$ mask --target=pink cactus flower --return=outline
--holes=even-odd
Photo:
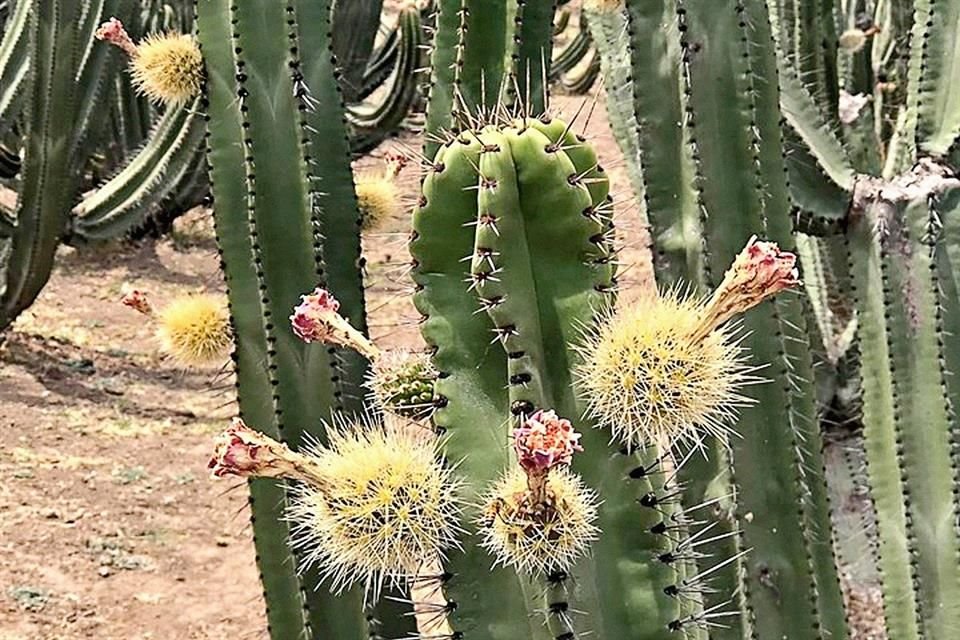
[[[145,291],[137,289],[132,289],[125,293],[121,299],[121,304],[129,307],[145,315],[150,315],[154,311]]]
[[[723,280],[703,308],[703,315],[697,332],[693,335],[692,339],[703,339],[722,324],[784,290],[800,284],[796,255],[781,250],[776,243],[759,241],[753,235],[724,275]]]
[[[334,332],[334,327],[338,318],[339,303],[330,292],[318,286],[312,293],[301,296],[302,302],[294,309],[294,313],[290,318],[293,331],[301,339],[308,343],[329,341]]]
[[[276,478],[286,478],[298,480],[319,486],[324,483],[323,474],[312,457],[291,451],[288,446],[246,426],[241,418],[233,418],[230,426],[215,439],[214,453],[208,464],[212,477],[219,478],[227,476]]]
[[[554,410],[539,410],[525,419],[521,425],[512,431],[514,446],[520,466],[530,474],[543,475],[553,468],[562,465],[567,465],[571,463],[574,452],[584,450],[578,441],[582,435],[575,431],[569,420],[558,417]]]
[[[756,291],[758,296],[766,297],[799,284],[799,274],[796,266],[797,258],[795,254],[782,251],[776,243],[758,241],[755,235],[734,263],[733,270],[743,269],[743,286]]]
[[[242,419],[234,417],[230,427],[217,438],[214,454],[207,465],[214,477],[221,477],[232,475],[243,477],[259,475],[262,465],[258,458],[262,447],[262,435],[246,426]]]
[[[112,16],[108,21],[104,22],[96,31],[94,35],[96,39],[108,42],[117,46],[133,57],[137,55],[137,48],[126,31],[121,21]]]

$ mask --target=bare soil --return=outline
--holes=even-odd
[[[205,468],[214,436],[235,412],[229,374],[215,370],[184,372],[159,354],[150,323],[118,303],[122,285],[134,284],[159,301],[181,292],[222,290],[208,212],[198,210],[181,220],[172,238],[135,245],[115,243],[82,250],[62,249],[51,281],[34,306],[17,321],[0,351],[0,573],[0,640],[53,640],[81,638],[145,640],[267,637],[248,521],[245,485],[209,481]],[[406,244],[409,213],[400,210],[384,229],[366,237],[371,335],[384,346],[417,346],[419,339],[409,296]],[[592,110],[589,97],[577,127],[595,141],[622,203],[618,217],[625,246],[624,284],[628,287],[648,283],[643,233],[601,105]],[[385,153],[419,147],[418,140],[408,137],[387,143],[359,164],[378,167]],[[583,104],[584,98],[560,97],[554,104],[569,117]],[[406,168],[401,183],[408,201],[416,194],[416,169]]]

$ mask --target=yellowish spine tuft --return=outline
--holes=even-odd
[[[203,61],[200,49],[195,39],[188,35],[171,33],[150,35],[137,45],[136,54],[131,58],[130,65],[133,81],[139,91],[153,101],[168,105],[182,105],[200,93],[203,75]]]
[[[630,447],[652,444],[667,447],[674,443],[697,444],[706,434],[723,436],[736,415],[736,409],[749,402],[738,390],[750,380],[741,348],[732,339],[730,328],[715,329],[701,339],[696,336],[701,329],[702,302],[672,293],[661,296],[654,292],[636,304],[611,314],[587,337],[581,349],[582,363],[574,370],[579,390],[598,426],[609,428],[615,437]]]
[[[482,544],[496,559],[497,564],[514,567],[518,572],[534,575],[569,569],[577,559],[586,553],[591,542],[598,538],[600,531],[595,524],[597,513],[597,495],[585,486],[580,478],[564,466],[553,468],[546,477],[542,500],[534,499],[534,493],[530,491],[528,473],[518,468],[507,472],[485,496],[483,512],[479,522],[483,538]]]
[[[224,300],[218,296],[203,294],[183,296],[173,300],[157,314],[158,325],[157,332],[162,351],[182,366],[193,367],[222,364],[228,356],[233,343],[228,311]]]
[[[438,460],[436,439],[431,432],[422,432],[412,425],[391,422],[384,426],[353,425],[345,429],[331,430],[329,446],[312,452],[316,468],[322,470],[322,482],[300,485],[292,500],[290,515],[294,524],[295,544],[305,550],[308,563],[317,565],[338,592],[354,584],[362,584],[375,600],[384,582],[395,584],[416,575],[424,562],[435,562],[449,549],[458,546],[459,518],[462,510],[452,472]]]
[[[396,183],[396,179],[400,172],[406,165],[408,159],[401,155],[388,155],[385,159],[385,166],[382,172],[366,172],[358,174],[356,178],[355,188],[361,220],[361,228],[365,231],[372,231],[381,227],[389,218],[400,210],[401,203],[400,193]]]
[[[356,193],[361,219],[361,228],[365,231],[372,231],[381,227],[399,208],[399,196],[397,188],[393,180],[377,174],[363,174],[357,177],[356,186]]]

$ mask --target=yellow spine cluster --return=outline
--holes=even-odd
[[[196,294],[178,297],[167,304],[157,315],[157,335],[163,352],[183,367],[192,367],[222,364],[229,354],[233,343],[228,311],[225,302],[221,297],[207,294]]]

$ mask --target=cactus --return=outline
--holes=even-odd
[[[892,638],[949,638],[955,615],[951,602],[958,582],[957,535],[953,523],[955,519],[953,436],[955,391],[947,374],[953,353],[946,328],[955,324],[956,277],[948,258],[957,239],[944,231],[956,177],[943,162],[955,146],[957,114],[950,91],[957,8],[918,1],[908,12],[883,2],[858,25],[831,3],[770,3],[769,19],[759,3],[733,2],[720,5],[689,1],[673,3],[626,2],[627,11],[596,9],[590,17],[608,75],[618,73],[633,83],[634,110],[624,109],[622,100],[610,99],[610,116],[651,222],[658,276],[663,281],[707,279],[738,244],[728,237],[761,230],[789,247],[788,232],[844,233],[845,239],[797,237],[812,304],[805,310],[783,298],[775,303],[784,335],[779,345],[794,373],[780,372],[791,410],[781,421],[795,426],[796,447],[768,441],[766,455],[753,457],[754,437],[734,442],[732,456],[742,544],[755,548],[745,560],[744,631],[713,632],[718,639],[752,633],[762,637],[841,637],[845,632],[831,566],[816,432],[812,429],[812,384],[807,357],[790,346],[803,339],[803,314],[816,320],[833,364],[846,352],[854,327],[861,368],[865,457],[878,519],[880,568],[883,578],[888,632]],[[757,483],[779,490],[800,487],[794,499],[775,499],[800,506],[793,529],[804,536],[773,563],[775,547],[788,538],[781,523],[775,540],[764,536],[755,518],[771,519],[770,510],[755,505]],[[675,61],[671,91],[647,92],[650,78],[663,77],[663,55]],[[800,485],[759,464],[795,448],[794,463],[784,459],[779,469],[793,468]],[[777,331],[757,330],[745,343],[753,353],[768,352]],[[691,466],[686,476],[693,498],[716,472]],[[876,108],[854,106],[841,90],[871,92]],[[754,435],[771,417],[753,423],[748,409],[738,428]],[[901,111],[895,127],[878,118],[881,106]],[[807,595],[788,596],[785,589],[797,589],[805,573],[812,577]],[[838,325],[836,318],[854,306],[845,293],[856,298],[857,317]],[[893,55],[911,28],[910,56]],[[657,120],[684,123],[675,131],[646,125]],[[664,15],[678,15],[677,32],[661,27]],[[757,409],[782,410],[784,402],[762,400]],[[784,581],[785,559],[795,563],[796,576]],[[631,33],[628,44],[616,29],[618,20]],[[739,177],[726,177],[740,157]],[[783,609],[770,596],[797,604]]]
[[[658,287],[631,305],[616,302],[616,247],[607,177],[588,141],[546,110],[554,1],[438,0],[421,190],[410,243],[417,306],[431,364],[408,354],[394,359],[365,337],[358,203],[349,164],[348,118],[330,51],[331,2],[203,0],[195,5],[205,72],[201,107],[218,239],[228,289],[230,328],[210,306],[165,318],[169,351],[217,358],[231,335],[241,417],[222,437],[210,465],[215,475],[249,477],[254,535],[273,637],[569,640],[573,638],[822,640],[854,636],[840,582],[825,474],[813,344],[832,345],[824,364],[859,363],[866,476],[875,510],[887,632],[893,638],[947,640],[959,625],[960,579],[955,406],[960,400],[960,345],[949,337],[960,331],[957,147],[956,46],[960,7],[917,0],[911,15],[880,2],[870,24],[846,24],[848,3],[733,0],[616,0],[587,3],[585,10],[607,88],[608,113],[651,236]],[[176,154],[177,114],[166,116],[167,133],[130,172],[150,173],[150,158]],[[848,94],[868,87],[876,104],[900,111],[892,123],[882,108],[862,121]],[[400,29],[408,41],[419,36],[418,10],[403,11]],[[793,249],[800,253],[806,292],[772,296],[797,283]],[[365,385],[372,393],[372,417],[360,418]],[[397,64],[412,71],[412,50],[398,48]],[[909,30],[910,56],[893,56]],[[0,220],[14,240],[24,229]],[[136,192],[118,183],[114,200]]]
[[[104,113],[125,111],[117,102],[107,103],[114,91],[132,95],[131,79],[113,73],[120,58],[94,38],[97,28],[116,11],[122,16],[138,13],[140,8],[113,1],[92,3],[85,0],[40,3],[24,0],[15,3],[0,44],[0,135],[9,135],[24,153],[4,154],[4,167],[10,166],[17,178],[18,201],[16,210],[3,213],[0,233],[11,242],[3,257],[4,282],[0,287],[0,330],[5,329],[32,303],[50,276],[58,244],[119,236],[142,220],[149,206],[161,198],[175,193],[188,172],[199,137],[198,118],[182,108],[170,108],[157,123],[157,138],[144,146],[102,191],[90,194],[85,202],[74,208],[79,193],[90,188],[86,181],[100,170],[114,171],[127,145],[141,144],[143,135],[132,130],[122,140],[106,142],[104,132],[109,129]],[[196,88],[201,67],[198,51],[190,48],[194,72],[184,86]],[[152,113],[135,110],[138,122]],[[181,37],[176,42],[189,44],[189,39]]]

